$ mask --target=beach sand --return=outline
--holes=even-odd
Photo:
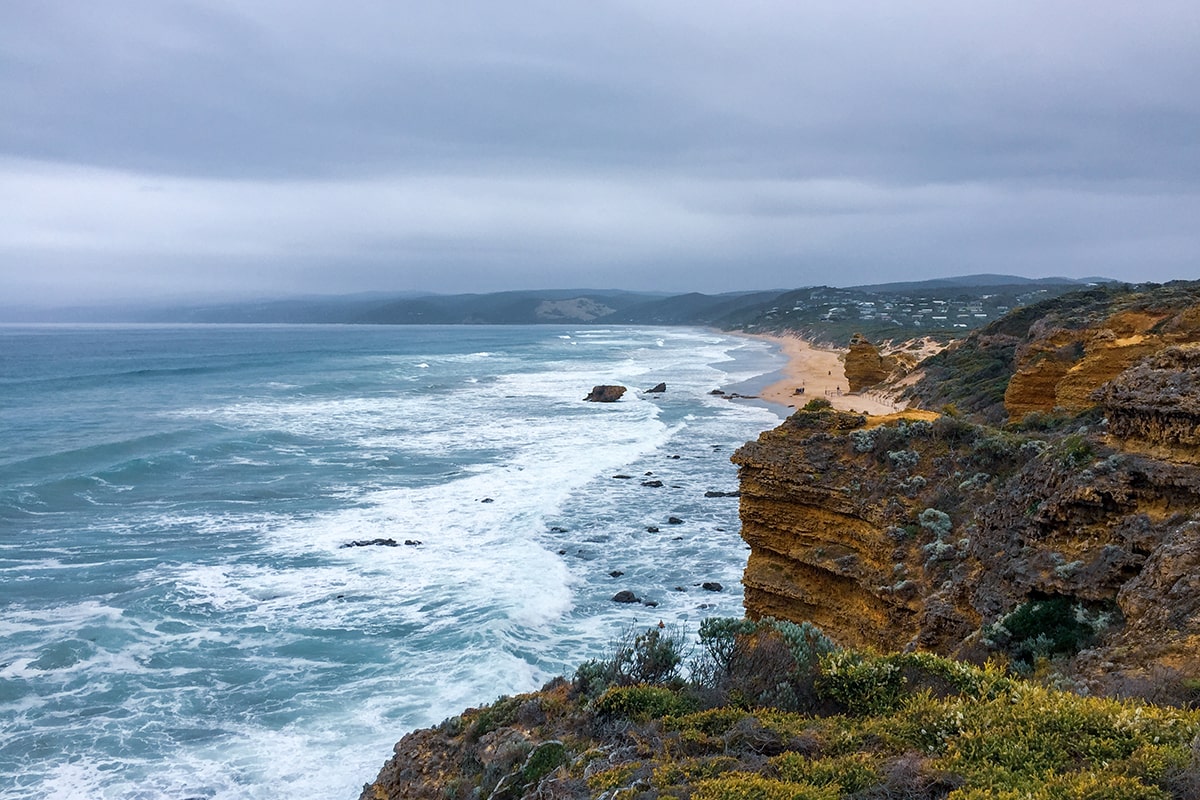
[[[768,386],[759,393],[761,399],[781,405],[799,408],[814,398],[827,398],[835,409],[860,412],[872,415],[887,415],[904,409],[906,404],[894,401],[882,395],[849,394],[841,352],[818,348],[798,337],[785,335],[744,334],[777,344],[789,360],[782,370],[785,378]],[[799,387],[804,389],[803,394],[794,394]]]

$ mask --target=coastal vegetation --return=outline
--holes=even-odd
[[[1200,793],[1200,710],[1084,696],[1016,674],[1000,660],[976,666],[922,652],[892,653],[838,648],[815,627],[772,620],[710,619],[701,624],[697,639],[656,627],[627,638],[608,659],[582,664],[572,680],[557,678],[538,692],[503,698],[406,737],[363,798],[435,797],[450,798],[692,798],[696,800],[884,800],[890,798],[945,798],[949,800],[1184,800]]]

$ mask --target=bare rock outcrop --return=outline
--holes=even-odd
[[[1102,404],[1107,416],[1111,437],[1151,447],[1161,447],[1177,457],[1189,461],[1200,461],[1200,343],[1166,348],[1125,371],[1095,392],[1094,399]]]
[[[850,392],[858,392],[876,385],[887,379],[891,371],[877,347],[865,338],[862,334],[857,333],[851,338],[845,358],[845,374]]]
[[[619,385],[596,385],[583,400],[590,402],[597,402],[608,403],[617,402],[624,394],[627,390],[626,387]]]

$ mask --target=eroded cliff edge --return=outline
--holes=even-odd
[[[1031,664],[1045,657],[1092,692],[1166,695],[1200,676],[1200,354],[1200,286],[1192,283],[1130,289],[1108,287],[1024,310],[980,331],[932,362],[913,396],[948,414],[911,414],[882,419],[825,410],[802,411],[739,450],[743,536],[752,548],[744,579],[748,614],[815,623],[843,645],[921,649],[979,661],[998,651]]]

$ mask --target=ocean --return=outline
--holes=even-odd
[[[355,798],[405,732],[511,693],[531,690],[589,658],[604,656],[624,633],[662,622],[691,633],[707,615],[741,616],[740,576],[746,559],[734,498],[704,495],[737,490],[732,450],[780,421],[774,409],[710,395],[777,370],[783,358],[767,343],[697,329],[566,326],[0,326],[0,800],[38,797],[139,799]],[[582,403],[593,384],[630,386],[618,404]],[[610,598],[629,589],[643,602],[621,605]],[[669,387],[661,396],[642,392],[661,381]]]

